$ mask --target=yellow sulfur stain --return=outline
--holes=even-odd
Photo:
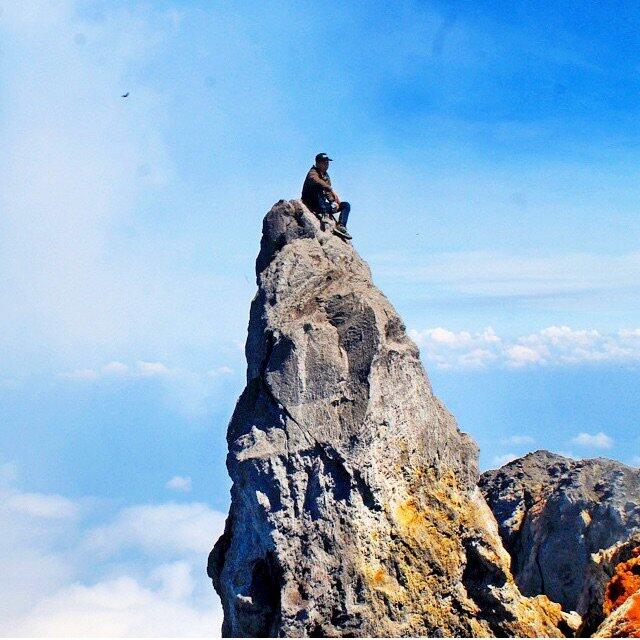
[[[410,498],[395,507],[394,517],[399,533],[415,550],[415,557],[430,566],[435,562],[444,572],[454,572],[459,565],[461,553],[460,543],[455,532],[457,528],[453,522],[451,513],[447,506],[438,500],[431,500],[419,507],[415,499]]]
[[[427,526],[427,523],[423,515],[421,515],[412,499],[398,505],[396,511],[396,519],[401,527],[413,535],[419,529]]]
[[[382,566],[365,565],[363,572],[366,581],[370,587],[383,594],[393,602],[399,602],[405,600],[405,591],[397,581],[397,580],[388,574]]]

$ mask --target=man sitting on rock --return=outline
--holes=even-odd
[[[333,232],[345,239],[351,239],[346,227],[351,205],[347,202],[342,202],[332,187],[330,178],[327,172],[331,159],[324,153],[318,153],[315,158],[315,163],[309,171],[305,179],[302,191],[302,202],[322,220],[333,216],[333,212],[339,212],[339,220]]]

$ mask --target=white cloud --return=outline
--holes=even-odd
[[[458,363],[461,368],[481,368],[496,359],[495,354],[486,349],[477,348],[461,354],[458,357]]]
[[[95,353],[106,359],[115,349],[129,358],[140,351],[164,353],[166,348],[214,348],[243,332],[247,291],[241,271],[229,273],[225,266],[204,272],[185,264],[184,256],[197,240],[179,238],[164,218],[151,229],[145,216],[149,207],[165,214],[186,191],[165,140],[170,127],[167,97],[154,84],[153,74],[139,72],[172,51],[171,40],[179,26],[181,13],[146,3],[103,6],[95,15],[73,0],[2,2],[3,81],[4,95],[0,131],[3,153],[0,159],[2,230],[0,237],[0,349],[7,372],[21,371],[26,360],[41,371],[53,366],[70,370],[79,353]],[[87,379],[99,374],[79,369],[70,375]],[[220,308],[209,303],[222,297],[225,322],[220,322]],[[127,101],[119,97],[127,89],[133,89]]]
[[[62,519],[73,518],[78,515],[78,509],[76,504],[70,500],[61,496],[32,493],[16,493],[8,496],[5,500],[5,504],[7,509],[20,512],[34,517],[48,519]]]
[[[233,374],[233,369],[227,366],[223,365],[210,370],[206,373],[211,377],[216,377]]]
[[[514,453],[506,453],[504,454],[495,456],[492,460],[494,468],[502,466],[520,457]]]
[[[575,455],[573,452],[569,451],[560,450],[558,451],[553,451],[553,453],[555,453],[564,457],[569,458],[576,460],[580,460],[580,456]]]
[[[532,444],[535,442],[534,438],[528,435],[523,435],[516,434],[506,437],[502,438],[501,441],[504,444],[523,445]]]
[[[12,97],[3,104],[3,125],[0,131],[6,152],[0,165],[0,176],[6,187],[2,192],[3,232],[0,241],[0,273],[4,282],[2,340],[17,341],[21,353],[32,351],[43,339],[57,350],[74,343],[122,337],[131,314],[140,313],[149,296],[144,293],[147,270],[142,265],[130,264],[134,272],[125,277],[121,264],[113,264],[113,252],[104,245],[115,226],[131,215],[143,192],[163,183],[169,172],[169,161],[154,116],[159,99],[141,87],[134,109],[119,102],[119,89],[132,65],[144,60],[157,46],[162,24],[147,24],[132,12],[111,12],[109,20],[85,22],[76,14],[74,1],[55,1],[56,11],[42,8],[47,3],[27,1],[14,4],[0,26],[5,44],[11,42],[15,55],[5,63],[4,85]],[[77,45],[78,32],[87,42],[87,48]],[[139,166],[149,167],[146,178],[139,175]]]
[[[206,637],[219,635],[222,621],[220,608],[191,600],[192,584],[185,586],[185,580],[192,581],[193,566],[182,563],[188,574],[172,569],[173,575],[163,567],[158,568],[149,579],[139,579],[125,575],[88,585],[74,583],[39,601],[32,611],[15,626],[16,634],[33,636],[136,637],[187,637],[191,636]],[[163,570],[165,575],[160,585],[152,584]],[[212,592],[211,599],[217,597]]]
[[[160,586],[163,592],[176,599],[184,599],[190,597],[194,590],[194,582],[190,564],[183,561],[179,561],[162,565],[153,570],[150,576],[152,580]]]
[[[531,364],[543,363],[545,362],[543,354],[538,350],[522,345],[515,345],[505,349],[505,354],[507,358],[506,364],[515,367]]]
[[[160,384],[171,404],[189,418],[199,418],[211,411],[216,399],[223,391],[226,385],[232,383],[233,369],[225,365],[220,365],[204,372],[198,372],[179,367],[171,367],[162,362],[139,360],[130,365],[119,361],[112,361],[100,367],[80,369],[60,374],[61,379],[84,382],[99,383],[106,381],[120,381],[124,383],[131,381],[144,380]]]
[[[492,365],[519,368],[530,366],[595,364],[600,363],[640,363],[640,329],[623,330],[605,335],[594,329],[583,329],[575,330],[565,325],[546,327],[539,332],[511,339],[498,336],[490,327],[481,332],[453,331],[440,327],[419,331],[410,329],[409,334],[422,349],[426,362],[443,369],[477,369]]]
[[[192,481],[190,477],[185,477],[177,475],[169,480],[165,485],[168,489],[179,492],[190,492],[192,487]]]
[[[14,461],[9,461],[0,463],[0,486],[6,483],[9,483],[15,481],[18,473],[17,466]]]
[[[62,377],[74,380],[95,380],[99,378],[99,373],[92,369],[77,369],[70,372],[61,374],[61,378]]]
[[[421,332],[413,331],[410,332],[413,339],[419,344],[431,342],[437,344],[441,344],[455,348],[469,345],[472,341],[471,336],[468,332],[464,331],[458,333],[439,327],[425,330]]]
[[[447,292],[477,296],[503,297],[549,295],[610,290],[623,287],[636,287],[640,279],[640,252],[623,255],[608,255],[579,253],[559,254],[548,257],[526,256],[487,251],[463,252],[415,255],[380,253],[373,258],[378,276],[392,277],[412,282],[446,287]]]
[[[492,327],[487,327],[480,335],[482,339],[485,343],[497,343],[501,342],[501,338],[496,334]]]
[[[428,336],[433,342],[443,344],[453,347],[467,346],[471,341],[471,336],[468,332],[464,331],[457,333],[448,330],[441,327],[438,327],[427,332]]]
[[[428,362],[432,362],[441,368],[466,368],[470,369],[481,368],[496,360],[496,345],[500,344],[500,339],[490,327],[478,333],[473,334],[467,331],[454,332],[441,327],[420,331],[410,330],[409,335],[422,349]]]
[[[600,449],[607,449],[613,447],[613,439],[601,431],[595,434],[590,434],[585,432],[581,432],[571,440],[575,443],[582,446]]]
[[[46,30],[54,26],[62,24],[64,20],[69,19],[69,3],[65,2],[46,2],[41,0],[21,3],[16,3],[6,2],[2,4],[2,16],[3,20],[9,23],[11,27],[19,31],[25,31],[32,34],[34,30],[41,29]]]
[[[139,360],[132,366],[116,361],[110,362],[97,369],[85,368],[87,369],[78,369],[68,373],[61,374],[62,378],[81,380],[94,380],[117,377],[124,378],[147,378],[162,377],[187,373],[179,369],[171,369],[161,362],[148,362]]]
[[[204,570],[206,554],[223,529],[224,516],[202,504],[133,506],[105,518],[104,503],[85,499],[82,504],[61,496],[20,492],[13,488],[4,490],[0,502],[0,563],[5,577],[0,584],[0,636],[215,636],[220,634],[222,618],[220,603]],[[113,535],[112,539],[95,546],[106,535]],[[144,532],[150,527],[158,527],[156,532]],[[94,520],[103,520],[102,524],[94,525]],[[121,561],[126,551],[126,562]]]
[[[171,375],[172,371],[167,366],[160,362],[153,362],[137,361],[137,371],[139,376],[144,377],[150,377]]]
[[[577,344],[585,346],[591,345],[601,335],[595,330],[579,330],[575,331],[567,326],[552,326],[543,330],[539,333],[540,338],[547,339],[550,343],[555,345],[566,344],[572,345]],[[532,340],[537,341],[538,338],[534,336]]]
[[[162,553],[177,553],[192,552],[202,554],[208,553],[212,546],[214,533],[221,532],[224,526],[224,516],[201,503],[179,504],[175,503],[157,504],[135,506],[123,509],[112,523],[95,528],[87,540],[92,548],[109,551],[115,548],[132,547],[143,547],[147,552]]]
[[[202,374],[182,368],[172,368],[160,361],[146,361],[138,360],[132,366],[118,361],[113,361],[97,368],[88,368],[78,369],[60,374],[61,378],[76,380],[97,380],[115,378],[133,379],[146,378],[175,378],[173,379],[195,377],[204,379],[209,378],[213,379],[227,376],[234,373],[233,369],[225,365],[216,366]]]
[[[129,367],[127,365],[117,361],[112,361],[102,367],[102,372],[107,375],[125,376],[129,375],[130,371]]]

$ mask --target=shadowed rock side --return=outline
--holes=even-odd
[[[451,414],[433,395],[414,343],[407,337],[403,323],[384,295],[372,284],[370,271],[351,246],[320,228],[318,221],[299,201],[279,201],[266,216],[257,267],[258,291],[252,304],[246,350],[248,364],[247,383],[228,427],[228,470],[233,481],[231,506],[224,533],[211,552],[208,570],[224,607],[224,636],[558,636],[563,621],[559,606],[545,598],[525,599],[515,587],[493,517],[477,487],[477,445],[459,430]]]
[[[536,451],[495,470],[483,473],[479,485],[498,522],[501,537],[512,559],[511,570],[523,594],[530,595],[545,594],[553,601],[561,603],[564,610],[576,610],[586,619],[582,634],[592,632],[604,616],[602,612],[602,592],[625,548],[612,550],[600,557],[592,555],[626,541],[640,530],[640,471],[615,461],[602,458],[574,460],[545,451]]]

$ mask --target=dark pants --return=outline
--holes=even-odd
[[[338,223],[346,227],[350,212],[350,203],[346,202],[341,202],[337,210],[336,211],[340,213]],[[319,206],[320,212],[324,215],[332,215],[334,212],[328,199],[324,196],[320,196],[319,201]]]
[[[350,212],[350,202],[341,202],[338,209],[340,213],[339,218],[339,224],[340,224],[346,227],[348,219]]]

